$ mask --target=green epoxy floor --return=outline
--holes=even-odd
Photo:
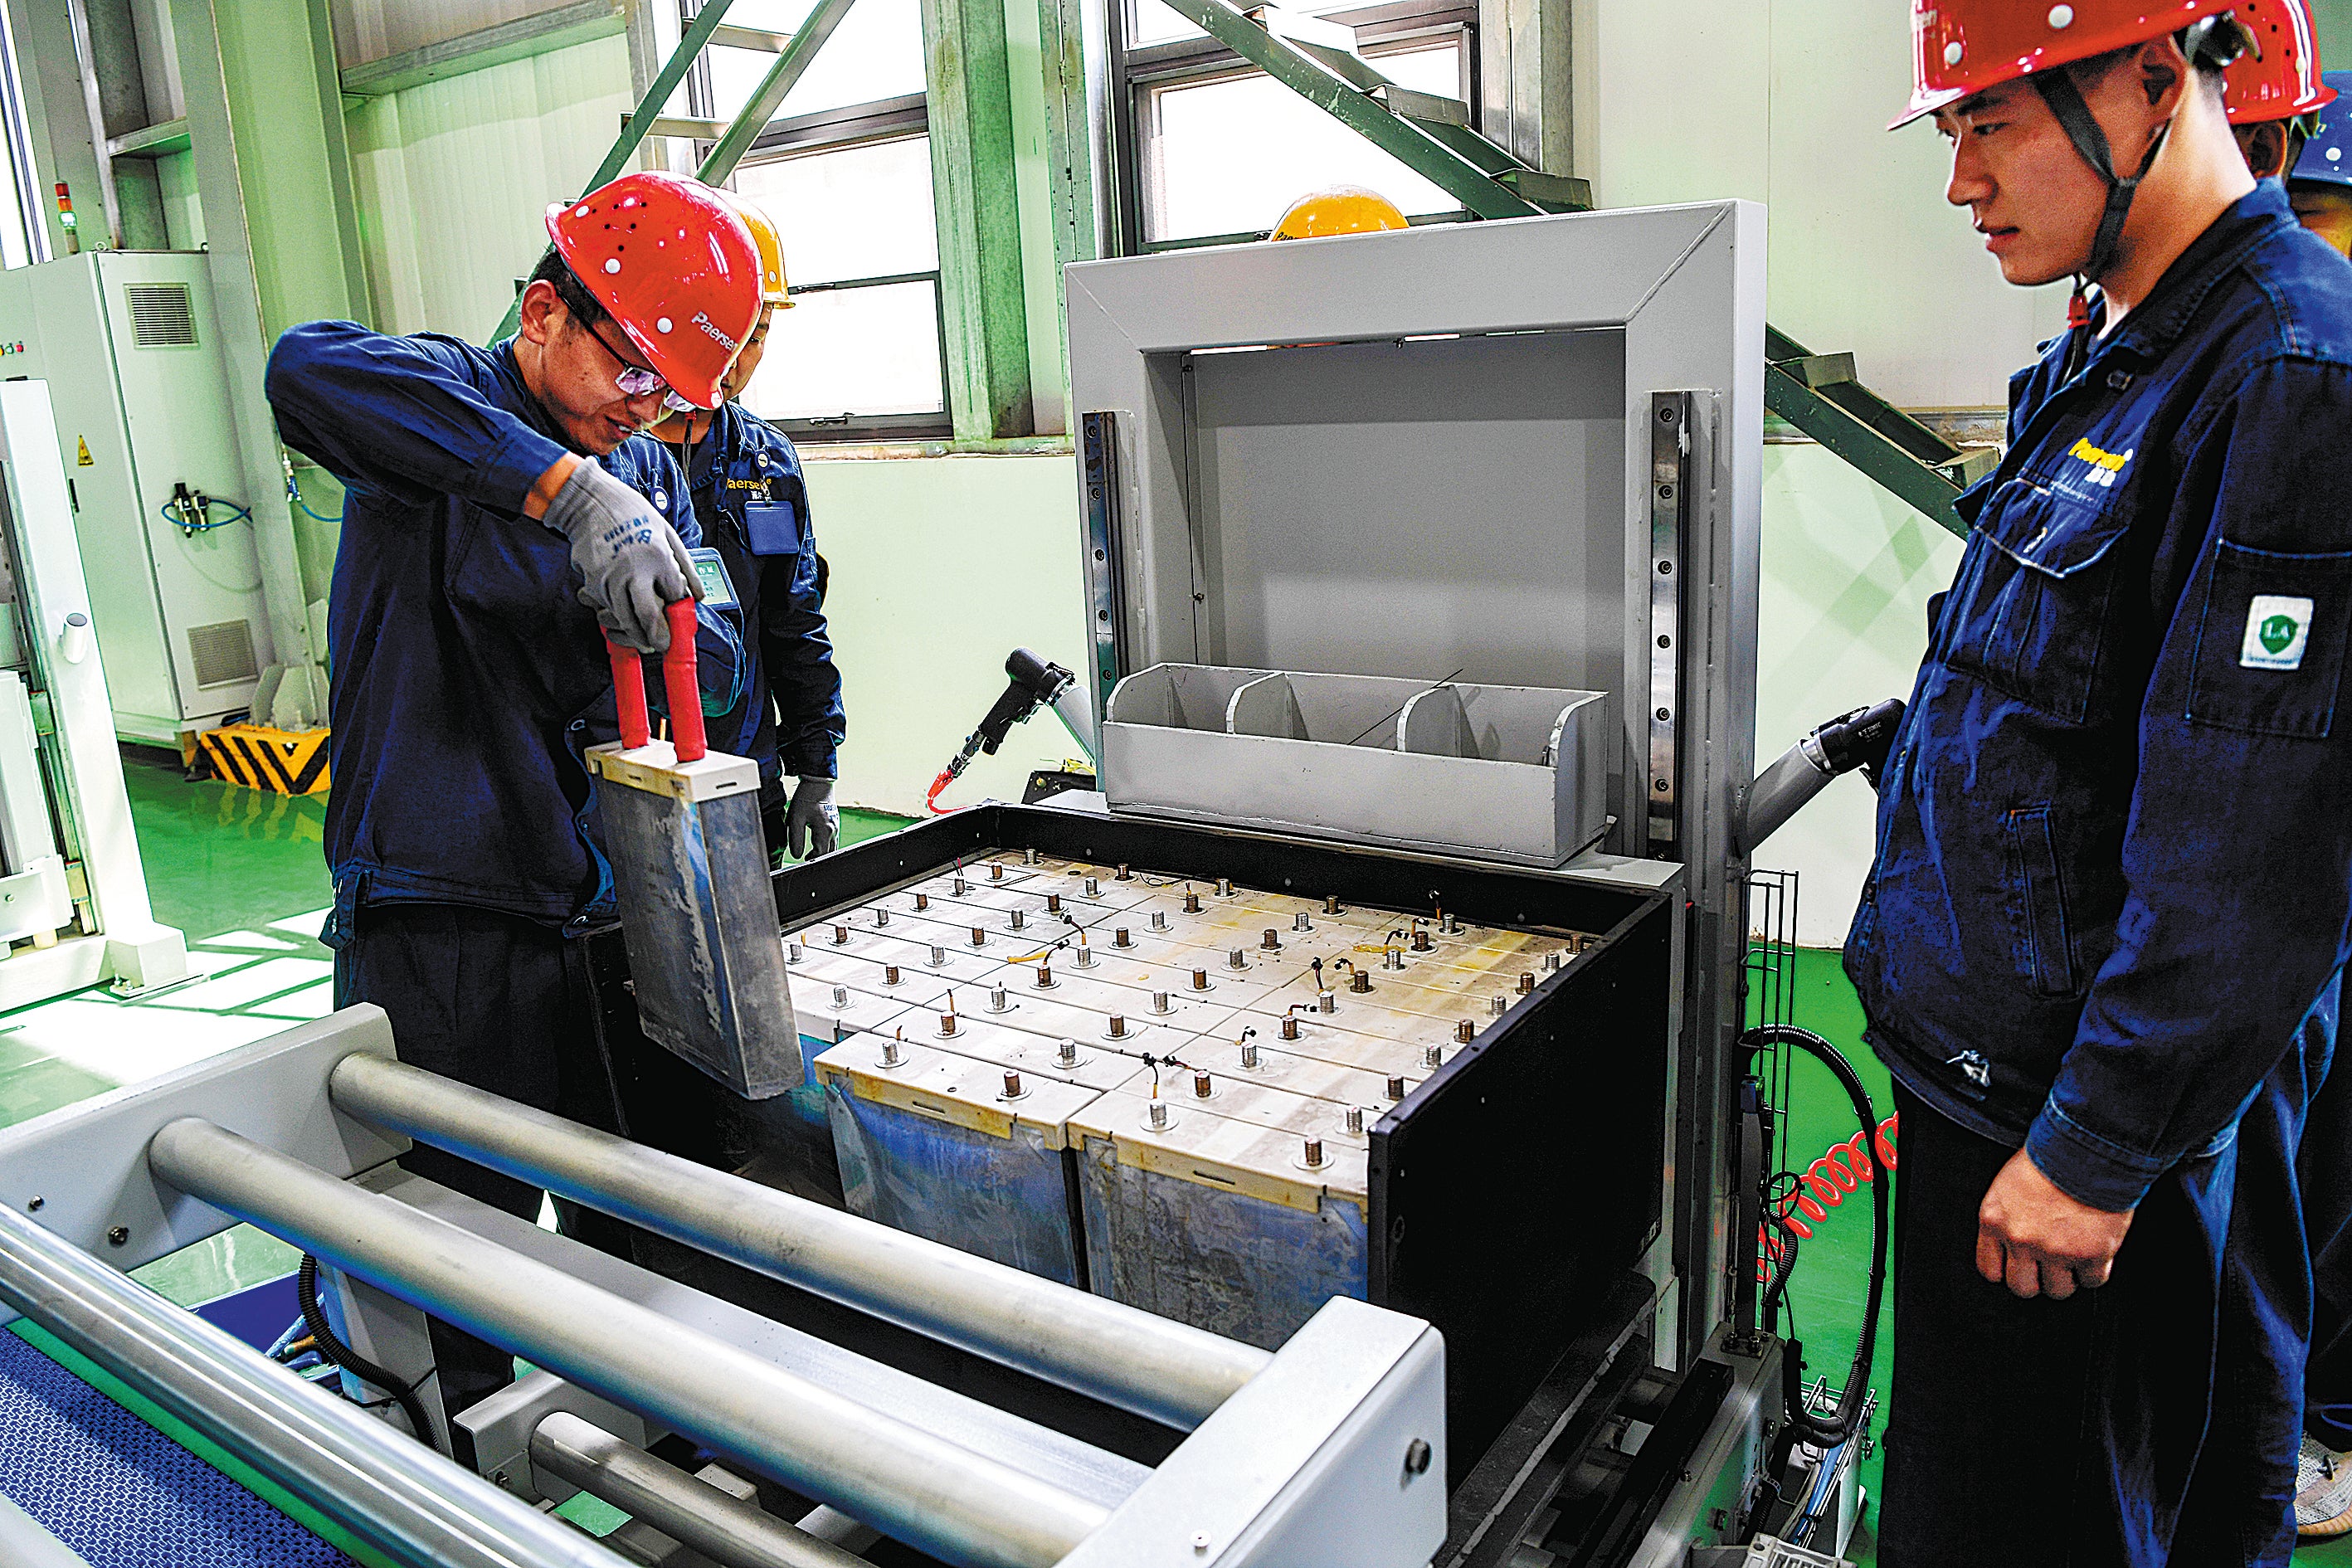
[[[218,783],[184,784],[175,758],[127,748],[124,771],[156,918],[184,931],[204,983],[128,1004],[94,990],[0,1016],[0,1127],[255,1039],[329,1011],[329,953],[315,939],[331,896],[321,852],[323,798],[281,798]],[[1831,1210],[1804,1246],[1790,1293],[1811,1377],[1842,1382],[1852,1357],[1869,1273],[1871,1194],[1864,1187]],[[274,1238],[241,1226],[202,1246],[145,1266],[136,1276],[182,1305],[197,1305],[291,1272],[297,1254]],[[1826,1037],[1854,1062],[1883,1117],[1891,1110],[1885,1075],[1861,1041],[1861,1009],[1832,952],[1798,952],[1785,988],[1797,1022]],[[1802,1058],[1796,1066],[1788,1152],[1800,1168],[1857,1130],[1844,1097],[1827,1071]],[[855,843],[905,826],[904,817],[845,810],[843,842]],[[2352,1538],[2297,1552],[2297,1564],[2352,1568]],[[1891,1321],[1882,1325],[1872,1382],[1884,1397],[1892,1361]],[[617,1512],[585,1510],[578,1521],[601,1534],[620,1521]],[[1867,1513],[1851,1551],[1859,1565],[1874,1563]],[[1862,1468],[1874,1507],[1881,1462],[1874,1452]]]

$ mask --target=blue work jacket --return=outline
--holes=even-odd
[[[478,906],[578,928],[614,912],[612,877],[599,843],[584,748],[618,736],[609,659],[594,614],[580,603],[567,540],[520,510],[532,484],[569,449],[521,379],[510,341],[486,350],[441,335],[386,336],[348,321],[316,321],[286,331],[270,356],[265,384],[285,441],[341,479],[348,490],[329,605],[331,786],[325,816],[325,847],[341,913],[362,902],[429,901]],[[636,436],[597,461],[653,501],[691,547],[700,537],[678,470],[658,441]],[[696,647],[706,711],[726,711],[740,697],[740,642],[727,618],[704,608]],[[660,673],[647,668],[649,700],[660,705]]]
[[[758,762],[762,776],[836,777],[836,752],[846,732],[841,684],[823,610],[824,585],[800,459],[789,438],[732,401],[722,405],[699,445],[674,447],[688,477],[688,491],[705,539],[719,551],[740,600],[745,647],[744,700],[733,712],[711,725],[713,742],[729,734],[729,749]]]
[[[2228,1142],[2242,1110],[2345,961],[2352,874],[2352,710],[2336,721],[2352,617],[2352,266],[2294,222],[2281,185],[2267,180],[2213,223],[2069,379],[2065,337],[2011,382],[2011,447],[1998,469],[1959,500],[1972,529],[1880,787],[1876,858],[1844,952],[1879,1056],[1922,1099],[1978,1133],[2028,1149],[2043,1173],[2079,1200],[2113,1212],[2133,1207],[2159,1173]]]

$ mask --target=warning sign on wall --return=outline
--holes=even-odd
[[[95,465],[85,437],[78,437],[78,450],[77,466],[87,467]]]

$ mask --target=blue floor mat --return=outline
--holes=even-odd
[[[0,1490],[95,1568],[350,1568],[351,1559],[140,1420],[14,1334],[0,1332]]]

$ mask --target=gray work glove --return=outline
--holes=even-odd
[[[791,799],[787,821],[787,847],[795,859],[809,859],[834,852],[839,844],[839,811],[832,797],[835,781],[820,777],[802,777]]]
[[[690,595],[698,598],[698,582],[688,552],[675,530],[646,499],[590,459],[581,460],[546,509],[543,522],[570,540],[572,563],[583,579],[578,599],[596,612],[600,624],[617,639],[643,653],[663,653],[670,642],[664,606]]]

